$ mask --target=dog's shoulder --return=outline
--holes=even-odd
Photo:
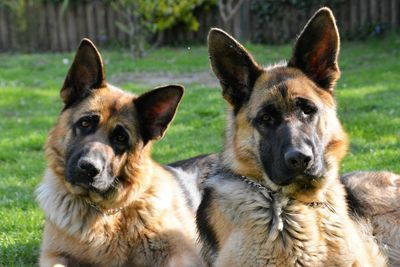
[[[246,178],[235,174],[226,170],[217,170],[205,181],[204,188],[209,190],[212,194],[214,200],[219,206],[220,210],[224,212],[234,222],[238,223],[240,219],[244,218],[248,220],[248,215],[252,213],[261,211],[260,206],[268,210],[271,206],[272,202],[271,193],[268,189],[264,188],[261,189],[251,184],[252,182]]]
[[[203,257],[207,260],[210,265],[216,260],[217,254],[232,235],[232,231],[240,231],[251,225],[255,226],[259,224],[263,230],[272,220],[271,212],[272,202],[272,198],[267,191],[260,190],[245,182],[242,177],[222,168],[217,164],[204,182],[203,189],[203,195],[201,203],[197,211],[197,215],[196,220],[202,246],[202,251]]]

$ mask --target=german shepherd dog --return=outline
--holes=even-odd
[[[45,224],[39,266],[202,266],[202,260],[196,246],[195,212],[200,199],[200,193],[192,186],[191,196],[199,195],[197,203],[194,198],[187,198],[185,193],[190,186],[189,181],[183,181],[176,177],[173,170],[159,165],[150,158],[151,142],[162,137],[174,116],[183,94],[183,87],[176,85],[164,86],[145,93],[138,97],[106,83],[102,59],[94,45],[85,38],[81,43],[60,93],[64,107],[56,124],[49,134],[45,147],[48,166],[42,182],[37,190],[37,198],[45,216]]]
[[[348,148],[347,137],[337,117],[334,93],[335,84],[340,75],[338,64],[339,36],[333,13],[327,8],[321,8],[309,21],[296,41],[290,60],[286,63],[264,68],[260,66],[243,46],[222,30],[212,28],[208,38],[209,54],[212,68],[221,85],[223,96],[229,104],[225,145],[218,162],[212,162],[212,170],[205,181],[203,198],[197,213],[197,223],[202,245],[202,254],[210,266],[386,266],[386,260],[367,226],[353,219],[348,212],[345,189],[339,178],[339,165]],[[196,160],[206,161],[205,157]]]

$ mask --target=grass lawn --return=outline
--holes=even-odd
[[[0,54],[0,266],[34,266],[37,260],[43,223],[43,216],[34,199],[33,191],[41,179],[45,165],[42,149],[47,133],[55,121],[62,106],[58,94],[70,63],[63,63],[63,59],[72,59],[73,53],[67,54]],[[340,61],[342,76],[336,91],[339,107],[339,114],[351,139],[351,149],[342,166],[342,172],[357,170],[379,170],[383,169],[400,172],[400,36],[393,35],[381,40],[371,40],[367,42],[343,43]],[[164,139],[155,145],[153,156],[159,161],[165,163],[205,153],[220,151],[223,138],[225,104],[222,99],[219,87],[196,83],[186,84],[186,94],[173,124]],[[108,80],[112,82],[113,78],[125,74],[140,72],[154,72],[154,78],[166,72],[177,76],[171,83],[179,83],[179,73],[195,74],[210,71],[206,47],[177,48],[161,48],[145,59],[133,61],[125,53],[103,51]],[[259,63],[267,65],[290,56],[291,46],[273,46],[247,45]],[[125,81],[116,85],[128,90],[139,93],[152,88]]]

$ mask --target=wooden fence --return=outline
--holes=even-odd
[[[247,41],[267,43],[271,44],[292,41],[312,15],[322,5],[315,5],[303,10],[299,10],[288,4],[282,6],[281,13],[266,23],[260,22],[251,7],[251,0],[245,0],[240,9],[229,25],[224,27],[217,9],[212,10],[208,13],[204,14],[199,14],[200,27],[197,32],[189,32],[181,27],[175,27],[167,31],[165,35],[167,39],[166,43],[179,43],[192,42],[205,43],[206,37],[210,27],[220,27],[226,30],[241,41]],[[341,35],[342,39],[362,39],[374,34],[378,34],[388,29],[400,29],[400,0],[344,0],[343,3],[335,5],[328,5],[333,11],[335,15]]]
[[[7,7],[0,7],[0,51],[69,51],[75,49],[81,38],[89,37],[99,46],[116,43],[126,45],[128,40],[127,35],[117,27],[115,22],[120,19],[119,13],[103,2],[94,0],[95,1],[73,1],[67,8],[63,9],[61,4],[50,2],[40,5],[27,5],[25,12],[26,24],[21,24]],[[279,43],[292,40],[318,6],[314,6],[306,10],[298,10],[289,5],[282,6],[282,11],[280,16],[263,24],[255,14],[251,7],[251,0],[246,0],[241,7],[229,25],[224,27],[216,8],[205,12],[199,12],[197,16],[201,25],[197,32],[191,32],[180,24],[164,32],[164,44],[183,44],[198,43],[205,44],[208,31],[212,27],[222,27],[242,41],[247,41],[273,43]],[[346,0],[342,5],[332,6],[343,38],[360,38],[387,28],[400,28],[400,0]]]
[[[126,44],[128,38],[126,34],[117,27],[115,22],[120,15],[109,6],[100,1],[83,1],[76,5],[77,1],[70,1],[73,3],[63,10],[62,4],[45,3],[40,6],[36,5],[28,5],[25,12],[27,25],[20,25],[16,18],[11,14],[9,9],[5,7],[0,7],[0,51],[24,50],[33,51],[69,51],[75,49],[82,38],[87,37],[91,39],[101,46],[106,43],[115,42]]]

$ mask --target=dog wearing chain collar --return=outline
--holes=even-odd
[[[48,166],[43,179],[36,192],[39,205],[44,210],[45,222],[40,258],[40,266],[135,266],[139,267],[168,266],[203,266],[202,260],[196,246],[195,211],[200,200],[195,180],[187,178],[179,181],[178,173],[170,168],[161,166],[151,159],[150,152],[152,142],[162,137],[175,114],[183,93],[183,87],[176,85],[163,86],[145,93],[138,97],[106,83],[103,64],[99,53],[91,41],[83,39],[60,92],[64,107],[56,124],[49,134],[45,147]]]
[[[208,160],[209,156],[172,164],[187,169],[195,168],[206,170],[203,197],[197,213],[197,223],[201,241],[203,257],[210,266],[222,267],[291,266],[386,266],[386,260],[374,239],[368,226],[349,216],[345,189],[339,178],[339,165],[347,150],[348,144],[347,137],[337,117],[334,93],[335,84],[340,74],[338,65],[339,35],[332,12],[326,8],[321,8],[309,21],[297,39],[290,60],[286,63],[264,68],[257,64],[249,52],[233,38],[220,29],[211,29],[208,39],[209,54],[212,68],[220,82],[223,96],[229,104],[225,144],[218,161]]]

